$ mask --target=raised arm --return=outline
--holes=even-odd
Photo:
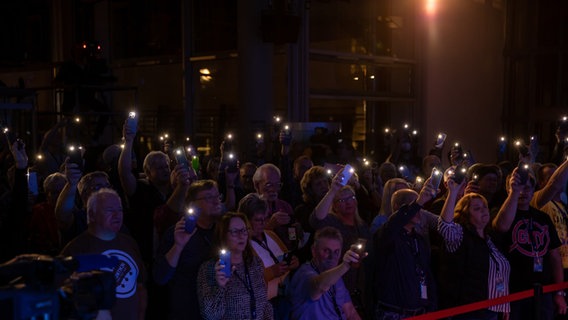
[[[59,229],[64,231],[70,228],[74,221],[75,200],[77,195],[77,185],[82,176],[82,173],[77,164],[69,162],[69,158],[67,158],[64,165],[67,182],[59,195],[57,199],[55,210],[55,214]]]
[[[555,196],[561,192],[562,192],[568,180],[568,159],[567,159],[557,168],[541,191],[534,194],[533,202],[537,208],[542,208],[545,204],[554,199]]]
[[[442,220],[448,223],[453,221],[454,214],[454,210],[459,194],[459,190],[461,189],[463,182],[461,184],[457,184],[453,179],[448,179],[447,186],[448,184],[448,195],[443,206],[442,211],[440,216]]]
[[[514,219],[516,214],[518,201],[520,193],[523,187],[520,183],[520,178],[518,173],[518,168],[515,168],[509,180],[508,196],[499,210],[497,214],[492,223],[495,230],[499,232],[507,232],[510,228]]]
[[[136,192],[136,178],[132,171],[132,150],[137,128],[131,123],[125,121],[123,128],[124,147],[120,155],[118,165],[118,171],[121,184],[126,195],[131,196]]]
[[[341,183],[342,173],[342,169],[333,177],[330,187],[328,191],[320,201],[314,210],[313,214],[314,214],[317,220],[322,220],[326,218],[332,207],[335,196],[338,191],[343,187]]]
[[[337,266],[333,268],[323,272],[314,277],[310,278],[310,296],[313,301],[317,300],[324,294],[348,271],[352,262],[358,262],[362,258],[351,247],[344,255],[341,263]]]

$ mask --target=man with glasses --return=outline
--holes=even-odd
[[[196,225],[193,230],[186,230],[185,214],[180,217],[177,223],[166,231],[160,244],[154,267],[154,280],[161,285],[167,284],[169,293],[169,310],[168,319],[201,319],[198,302],[196,281],[199,268],[202,263],[209,259],[214,243],[214,227],[219,217],[223,214],[224,210],[216,181],[211,180],[198,180],[190,185],[187,192],[186,201],[197,215]]]
[[[290,286],[290,298],[292,302],[292,310],[291,319],[297,320],[304,319],[314,320],[323,319],[361,319],[352,302],[348,291],[342,279],[343,275],[350,270],[352,265],[360,262],[365,255],[364,253],[359,254],[354,248],[346,251],[340,264],[338,264],[342,251],[342,245],[343,239],[339,230],[332,227],[324,227],[316,232],[314,242],[312,246],[312,260],[302,265],[292,279]]]
[[[66,161],[64,166],[65,168],[65,176],[67,181],[56,202],[55,213],[59,228],[62,234],[62,245],[64,245],[87,229],[87,218],[86,205],[90,196],[95,192],[103,188],[111,188],[108,175],[102,171],[95,171],[82,176],[82,172],[77,164]],[[76,203],[77,191],[80,198],[80,203]]]
[[[293,218],[293,210],[290,204],[283,200],[279,199],[279,194],[282,187],[281,176],[279,168],[272,164],[268,163],[260,166],[256,171],[253,177],[254,187],[261,198],[267,202],[269,220],[267,224],[266,229],[274,231],[285,244],[289,250],[297,249],[302,232],[299,223],[296,223]]]

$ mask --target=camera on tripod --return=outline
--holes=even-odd
[[[94,270],[101,267],[113,269],[118,262],[117,258],[100,255],[90,255],[71,257],[52,257],[44,255],[31,254],[18,256],[10,261],[0,265],[0,313],[3,319],[92,319],[96,317],[98,310],[111,309],[115,302],[115,280],[112,272]]]

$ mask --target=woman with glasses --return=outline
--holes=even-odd
[[[310,225],[316,230],[329,226],[336,228],[340,231],[344,239],[342,249],[342,254],[346,252],[353,244],[364,242],[371,239],[371,235],[369,227],[359,215],[358,210],[358,204],[354,189],[348,183],[348,181],[343,181],[343,170],[341,168],[333,178],[330,188],[318,204],[310,216]],[[343,275],[344,282],[351,295],[352,300],[359,313],[363,315],[363,299],[361,293],[365,283],[364,267],[359,268],[351,268],[348,272]],[[360,248],[366,253],[371,249],[367,247]],[[350,179],[356,179],[355,176]]]
[[[264,268],[261,260],[254,253],[250,241],[250,227],[247,217],[242,213],[227,212],[216,226],[216,238],[220,251],[225,250],[230,253],[229,257],[223,257],[228,261],[223,261],[219,258],[215,258],[202,264],[199,271],[197,280],[198,284],[198,294],[201,316],[205,319],[273,319],[272,305],[268,302],[266,283],[264,279]],[[231,267],[229,273],[225,274],[224,267],[230,263]]]
[[[265,229],[267,220],[267,204],[258,194],[252,193],[247,195],[240,201],[238,211],[246,214],[252,226],[251,233],[251,244],[253,249],[256,254],[262,261],[264,268],[264,275],[268,288],[268,298],[273,307],[275,319],[289,319],[290,304],[284,294],[286,286],[289,281],[288,274],[299,267],[299,260],[295,253],[288,251],[285,245],[277,235],[273,231]]]

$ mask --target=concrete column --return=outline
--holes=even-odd
[[[263,42],[261,36],[261,14],[267,1],[259,0],[238,0],[238,38],[239,70],[238,83],[239,97],[238,106],[239,124],[237,130],[241,159],[249,159],[253,157],[254,143],[254,133],[260,130],[268,133],[274,109],[273,102],[273,44]]]

